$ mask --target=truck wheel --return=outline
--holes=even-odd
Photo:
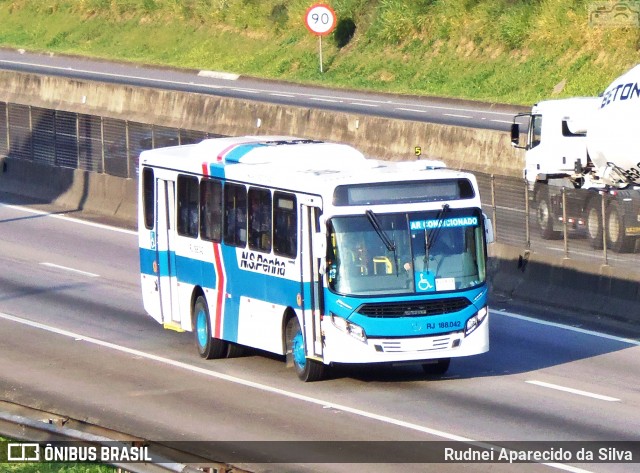
[[[311,382],[320,380],[324,377],[325,365],[315,360],[306,358],[305,350],[304,337],[299,324],[297,317],[293,316],[287,323],[285,331],[286,343],[286,349],[287,363],[291,362],[299,379],[305,382]]]
[[[200,356],[206,359],[216,359],[225,357],[227,353],[227,343],[223,340],[217,339],[212,336],[209,314],[205,298],[199,295],[194,305],[193,314],[195,339],[197,348]]]
[[[597,249],[603,249],[603,235],[601,207],[601,203],[599,199],[593,198],[588,201],[586,215],[586,220],[587,236],[592,248]]]
[[[612,250],[620,253],[624,253],[633,251],[635,247],[635,237],[629,237],[625,235],[625,231],[626,227],[623,213],[622,213],[619,202],[612,201],[608,207],[607,218],[607,241],[608,245]]]
[[[544,239],[559,239],[561,236],[561,232],[555,231],[553,230],[554,216],[551,207],[549,197],[547,192],[541,191],[537,194],[537,212],[536,214],[541,236]]]

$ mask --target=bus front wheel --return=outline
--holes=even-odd
[[[287,323],[285,331],[286,337],[286,349],[287,365],[292,364],[299,379],[305,382],[311,382],[320,380],[324,377],[325,369],[325,365],[315,360],[306,357],[305,348],[304,337],[299,323],[297,317],[291,317]]]
[[[196,345],[200,356],[205,359],[216,359],[225,357],[227,353],[227,343],[223,340],[217,339],[212,336],[210,320],[208,309],[204,296],[199,296],[196,301],[194,307],[194,328]]]

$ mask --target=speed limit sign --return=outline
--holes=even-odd
[[[309,31],[319,36],[324,36],[330,34],[336,26],[336,16],[334,10],[329,6],[325,4],[315,4],[308,8],[305,17],[305,23]]]

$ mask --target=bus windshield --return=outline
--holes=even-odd
[[[482,215],[479,209],[450,209],[445,205],[440,211],[385,214],[374,214],[369,211],[366,215],[335,217],[329,220],[329,240],[327,261],[330,290],[341,294],[364,295],[430,293],[467,289],[486,282],[486,253],[483,235]]]

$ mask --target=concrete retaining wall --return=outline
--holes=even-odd
[[[225,98],[202,94],[168,91],[46,76],[0,71],[0,101],[136,121],[158,125],[212,132],[225,135],[237,136],[247,134],[284,134],[351,144],[371,157],[395,160],[415,159],[415,147],[420,145],[425,156],[444,160],[449,167],[504,175],[521,176],[524,154],[511,148],[509,133],[495,131],[343,113]]]

